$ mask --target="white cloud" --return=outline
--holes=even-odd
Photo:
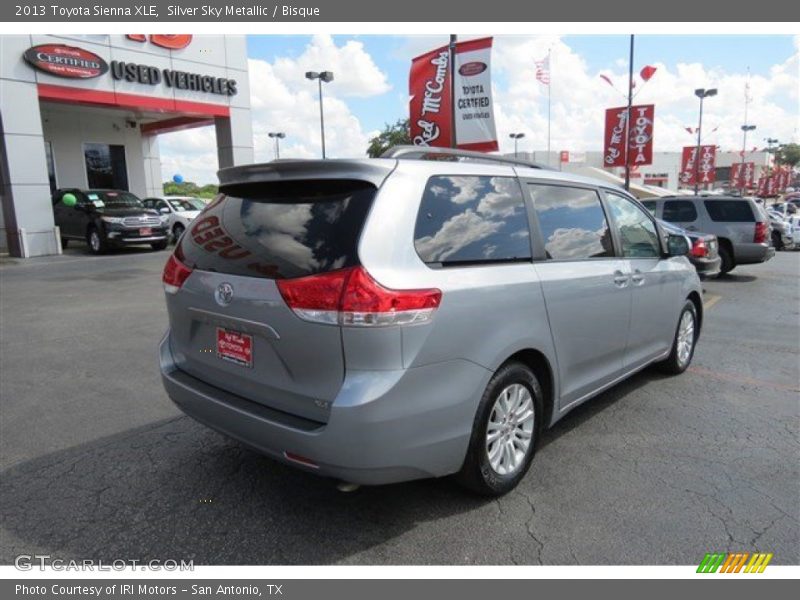
[[[338,47],[330,36],[314,36],[297,58],[279,57],[273,63],[257,59],[249,59],[252,119],[256,162],[264,162],[274,159],[274,140],[268,137],[269,131],[284,131],[287,137],[281,141],[281,158],[319,158],[321,153],[318,90],[316,83],[306,79],[304,73],[310,70],[329,70],[334,72],[335,81],[323,84],[326,143],[326,153],[330,158],[363,155],[374,132],[366,132],[343,98],[376,96],[390,90],[387,77],[377,66],[360,42],[350,40]],[[215,132],[213,126],[159,136],[164,181],[179,173],[188,181],[203,183],[216,182],[217,160]]]

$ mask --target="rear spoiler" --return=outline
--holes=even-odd
[[[219,170],[218,175],[221,188],[245,184],[253,184],[265,182],[292,181],[307,179],[333,179],[366,181],[378,188],[397,166],[397,160],[389,159],[374,159],[348,160],[331,159],[327,160],[283,160],[257,164],[230,167]]]

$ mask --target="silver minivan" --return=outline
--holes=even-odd
[[[163,382],[170,397],[188,416],[282,462],[354,484],[378,484],[451,475],[476,492],[498,496],[514,488],[527,471],[542,432],[579,404],[654,362],[670,373],[681,373],[690,365],[702,322],[702,289],[695,271],[685,256],[690,249],[686,237],[662,232],[649,212],[623,190],[598,181],[501,158],[463,152],[401,148],[380,159],[285,161],[222,169],[220,195],[192,222],[162,273],[170,326],[159,348]]]

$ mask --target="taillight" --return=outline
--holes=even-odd
[[[441,291],[437,289],[392,290],[376,282],[362,266],[296,279],[277,281],[278,288],[287,304],[300,318],[313,322],[354,326],[386,326],[424,323],[430,320],[441,301]]]
[[[165,292],[172,294],[177,293],[185,281],[192,273],[192,269],[183,264],[176,255],[179,252],[177,248],[175,253],[171,254],[164,268],[162,276]]]
[[[767,241],[767,232],[768,228],[766,222],[756,222],[755,227],[754,239],[754,243],[763,243]]]
[[[693,244],[691,252],[692,256],[699,258],[702,258],[708,256],[708,249],[703,239],[697,239]]]

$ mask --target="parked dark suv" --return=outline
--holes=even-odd
[[[85,240],[93,254],[100,254],[113,247],[141,244],[149,244],[155,250],[164,250],[168,244],[168,231],[166,222],[157,211],[145,208],[140,199],[130,192],[117,190],[95,189],[83,190],[71,188],[57,190],[52,197],[55,224],[60,228],[62,247],[66,247],[69,240]]]

